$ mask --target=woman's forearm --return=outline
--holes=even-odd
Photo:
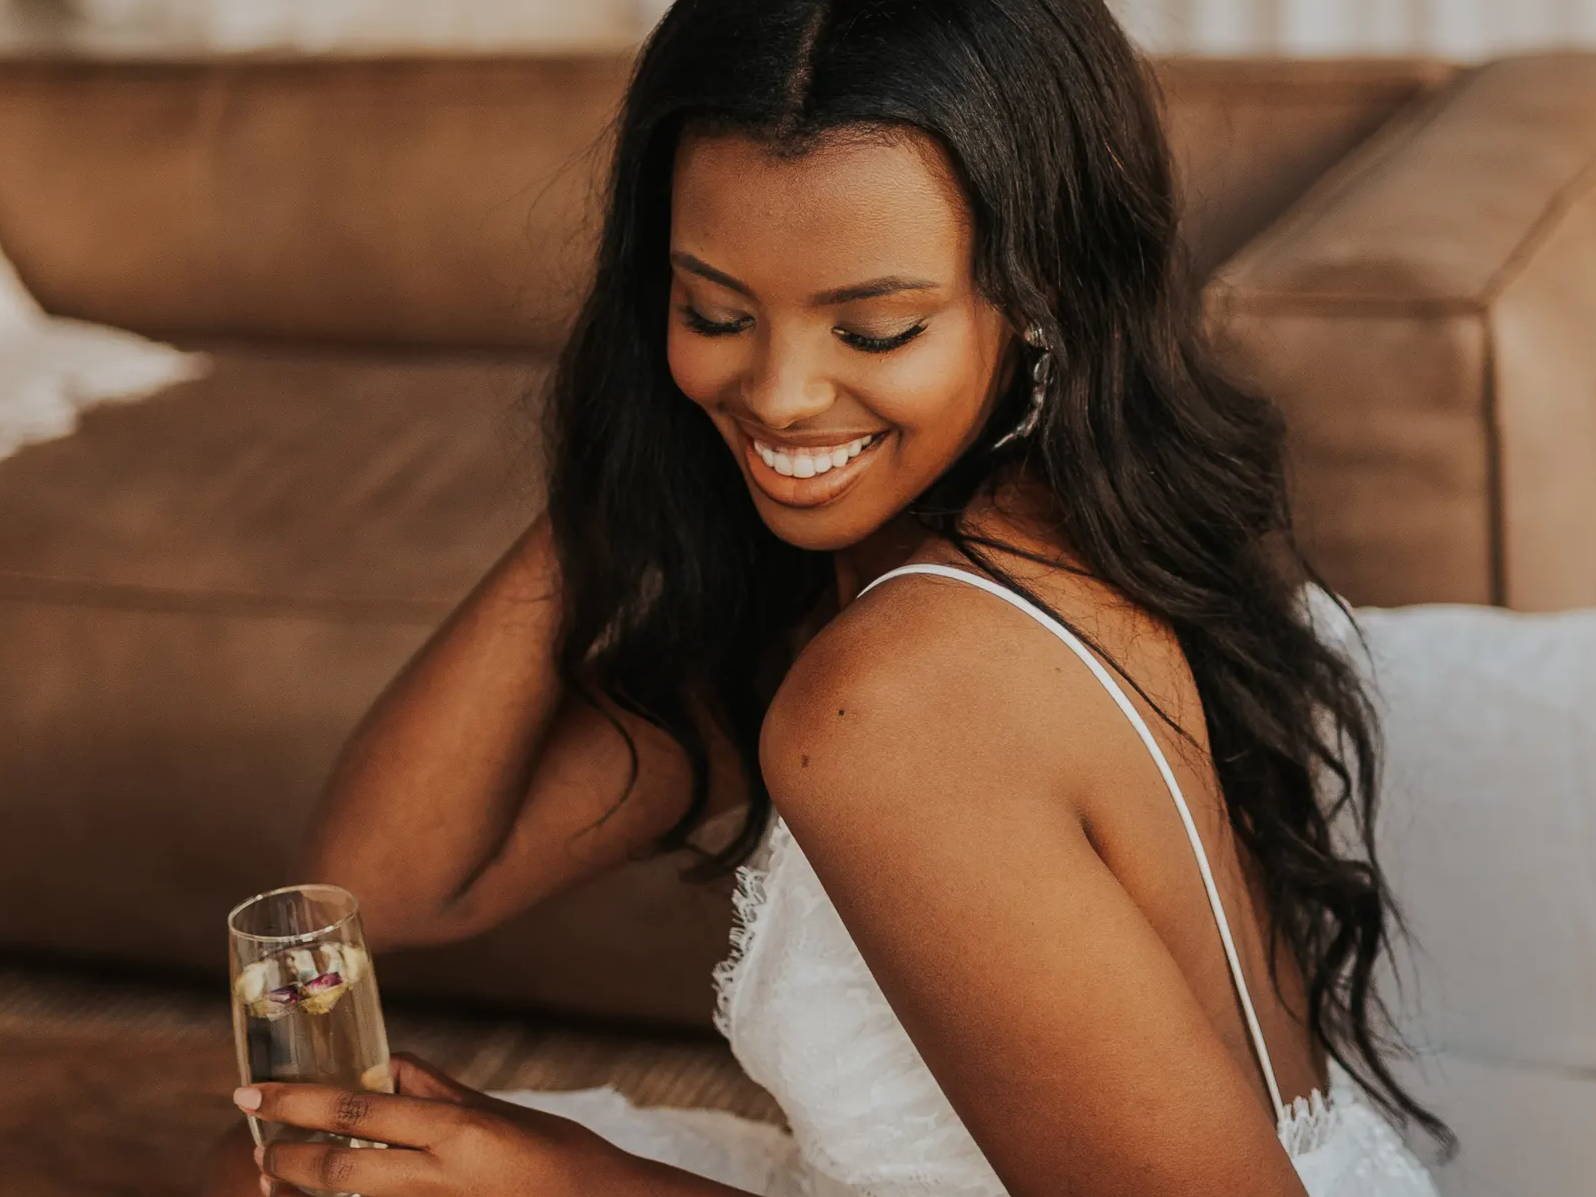
[[[367,936],[378,949],[427,938],[428,919],[441,913],[502,839],[524,796],[537,748],[559,703],[561,690],[553,665],[553,645],[560,615],[558,574],[546,513],[528,528],[385,688],[343,747],[306,835],[300,862],[307,876],[344,885],[360,897]]]

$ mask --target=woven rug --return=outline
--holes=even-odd
[[[0,962],[0,1170],[0,1191],[7,1197],[190,1197],[197,1192],[202,1161],[216,1139],[241,1119],[228,1097],[237,1080],[226,997],[192,989],[172,992],[138,981]],[[486,1090],[529,1088],[565,1089],[612,1083],[640,1104],[711,1107],[781,1124],[774,1101],[744,1076],[721,1039],[671,1038],[598,1028],[581,1028],[500,1014],[437,1011],[394,1004],[387,1011],[391,1048],[415,1052],[469,1085]]]

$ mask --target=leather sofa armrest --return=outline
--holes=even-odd
[[[1469,72],[1441,94],[1403,112],[1322,178],[1294,207],[1220,268],[1206,296],[1217,343],[1228,370],[1277,401],[1286,414],[1300,533],[1310,556],[1342,594],[1366,606],[1431,601],[1499,603],[1527,610],[1596,604],[1596,538],[1589,521],[1596,504],[1596,54],[1547,54],[1503,59]]]

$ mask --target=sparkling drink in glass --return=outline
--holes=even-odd
[[[358,903],[350,892],[332,884],[304,884],[284,887],[253,896],[232,909],[228,917],[233,1025],[241,1082],[278,1081],[325,1084],[378,1092],[393,1092],[387,1037],[375,978],[359,920]],[[245,1114],[257,1145],[273,1141],[330,1142],[353,1147],[383,1147],[387,1144],[272,1122]],[[360,1197],[356,1194],[306,1189],[314,1197]]]

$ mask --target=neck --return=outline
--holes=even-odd
[[[1019,467],[1004,471],[988,491],[977,498],[960,520],[964,533],[993,537],[1008,543],[1017,543],[1048,556],[1061,553],[1055,519],[1051,514],[1053,502],[1044,485],[1026,476]],[[833,553],[838,611],[850,604],[866,584],[915,556],[934,537],[909,516],[901,514],[864,539]]]
[[[863,587],[884,573],[906,562],[924,542],[928,533],[908,516],[901,514],[866,538],[833,554],[836,584],[837,607],[839,611],[851,603]]]

